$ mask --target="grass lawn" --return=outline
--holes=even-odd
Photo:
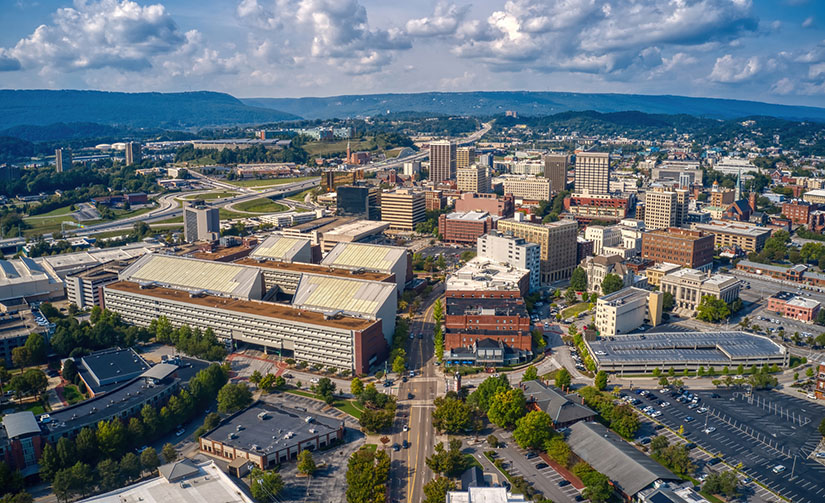
[[[149,225],[168,224],[183,224],[183,217],[181,216],[177,216],[179,217],[174,217],[167,219],[159,221],[153,222]]]
[[[61,222],[66,221],[77,222],[73,217],[69,216],[69,206],[57,209],[45,214],[23,219],[31,227],[24,230],[24,235],[27,236],[57,232],[61,230]],[[115,219],[105,221],[111,222],[143,214],[152,210],[155,206],[148,206],[143,208],[132,210],[114,209]],[[83,225],[92,225],[104,222],[103,220],[92,220],[83,222]],[[66,231],[76,230],[78,227],[70,226]],[[37,218],[42,216],[46,218]]]
[[[315,141],[304,144],[303,147],[311,156],[317,155],[342,154],[346,153],[348,140],[342,140],[340,141]],[[363,150],[370,150],[375,146],[371,138],[367,140],[350,140],[351,151],[355,152]]]
[[[219,208],[219,216],[220,220],[237,219],[241,219],[248,218],[253,215],[243,213],[239,213],[224,209],[225,208]]]
[[[63,388],[63,395],[67,402],[71,405],[82,401],[85,399],[78,389],[76,385],[68,385]]]
[[[55,216],[67,215],[72,212],[71,209],[72,204],[67,206],[61,207],[45,213],[34,215],[31,216],[35,218]]]
[[[218,191],[216,192],[210,192],[201,194],[197,194],[189,195],[182,197],[179,199],[188,200],[200,199],[207,200],[212,200],[234,196],[239,194],[237,192],[223,191]]]
[[[371,451],[374,452],[377,450],[377,444],[364,444],[366,445],[362,446],[362,449],[366,449]]]
[[[243,180],[226,180],[226,183],[241,187],[259,187],[292,183],[319,178],[312,176],[310,177],[297,177],[283,178],[265,179],[259,180],[255,179]]]
[[[589,302],[582,302],[565,309],[561,312],[562,318],[566,319],[570,317],[575,316],[585,311],[589,308]]]
[[[300,193],[289,196],[286,198],[288,199],[300,202],[304,202],[305,200],[305,196],[315,188],[311,188],[300,192]]]
[[[274,201],[268,198],[260,198],[251,200],[236,204],[233,206],[236,210],[257,213],[271,213],[287,211],[288,207]]]
[[[360,419],[363,408],[357,401],[338,399],[331,405],[334,407],[346,413],[351,415],[357,419]],[[320,396],[313,393],[294,389],[286,389],[285,392],[293,394],[321,400]]]

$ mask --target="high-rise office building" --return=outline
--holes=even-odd
[[[403,175],[413,177],[418,177],[420,171],[421,165],[420,161],[416,160],[411,161],[403,162]]]
[[[71,149],[64,148],[60,148],[55,150],[55,164],[57,172],[63,172],[72,168],[72,153]]]
[[[494,158],[493,154],[489,153],[478,154],[476,162],[477,164],[488,168],[493,168],[493,162]]]
[[[475,163],[476,158],[475,147],[471,146],[465,146],[463,147],[458,147],[456,153],[456,169],[468,167]]]
[[[417,224],[426,220],[425,193],[408,189],[399,189],[391,192],[383,192],[380,197],[381,201],[381,220],[390,223],[390,230],[407,231],[413,231]]]
[[[430,160],[429,175],[430,179],[435,185],[445,180],[449,180],[455,178],[457,149],[456,145],[448,140],[435,141],[430,143]]]
[[[503,182],[503,190],[504,194],[512,194],[515,198],[520,199],[536,201],[549,201],[551,197],[551,181],[542,177],[525,177],[523,178],[505,178]]]
[[[184,233],[184,237],[187,242],[204,241],[208,241],[216,239],[219,235],[220,231],[220,221],[218,208],[208,208],[202,200],[195,200],[189,205],[183,207]]]
[[[575,192],[578,194],[609,194],[609,176],[610,154],[599,152],[577,152],[575,164]]]
[[[540,271],[541,247],[535,243],[528,242],[522,238],[504,234],[494,230],[477,239],[477,256],[483,258],[494,260],[498,262],[505,263],[515,268],[526,269],[530,271],[529,289],[530,293],[540,288]]]
[[[551,190],[555,193],[565,190],[567,181],[567,174],[569,167],[569,156],[564,154],[547,154],[543,156],[544,162],[544,176],[549,179],[551,183]]]
[[[136,142],[129,142],[125,144],[125,162],[126,166],[130,166],[137,163],[141,162],[141,145]]]
[[[379,191],[378,187],[362,186],[339,186],[337,189],[337,209],[338,215],[345,216],[351,216],[366,220],[380,220]]]
[[[556,281],[570,278],[577,263],[577,223],[573,220],[564,220],[543,225],[511,219],[498,221],[497,227],[500,232],[509,233],[526,241],[539,244],[541,248],[540,281],[542,286],[547,286]]]
[[[491,181],[488,168],[474,164],[468,167],[459,167],[457,170],[457,190],[464,192],[487,193],[491,192]]]
[[[669,190],[659,187],[652,189],[646,193],[644,221],[646,229],[651,230],[664,229],[672,227],[679,227],[685,224],[687,217],[689,201],[689,192],[683,189]]]

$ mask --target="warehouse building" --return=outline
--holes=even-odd
[[[630,335],[611,340],[585,341],[591,356],[599,369],[607,372],[638,373],[652,372],[655,368],[668,369],[672,367],[678,372],[685,370],[696,371],[700,367],[721,369],[726,366],[735,367],[741,364],[747,367],[769,365],[787,366],[789,362],[789,353],[787,349],[766,337],[742,332],[687,332],[683,333],[648,333],[641,335]]]
[[[63,297],[64,291],[64,283],[58,276],[28,257],[21,257],[13,260],[6,260],[0,259],[0,302],[16,301],[22,299],[26,301],[49,300]]]
[[[344,424],[342,420],[316,415],[308,415],[307,412],[283,406],[275,406],[259,401],[247,408],[223,420],[217,427],[200,437],[199,444],[201,453],[231,461],[244,459],[262,469],[267,470],[286,462],[296,460],[300,451],[324,449],[344,439]]]
[[[406,283],[412,279],[411,263],[408,257],[407,250],[401,247],[351,242],[338,242],[321,261],[321,265],[342,270],[357,271],[363,271],[386,274],[393,274],[397,283],[397,288],[399,293],[403,292]]]
[[[284,262],[295,262],[312,263],[313,254],[311,240],[307,238],[288,237],[278,234],[273,234],[268,237],[255,248],[249,255],[250,258],[263,261],[268,260]]]

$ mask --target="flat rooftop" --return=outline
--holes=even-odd
[[[113,381],[119,383],[133,378],[141,374],[150,368],[149,364],[131,348],[114,348],[95,352],[89,355],[79,358],[78,371],[95,394],[104,390],[100,387],[106,388],[104,381]]]
[[[300,232],[308,232],[314,230],[319,230],[323,231],[328,229],[332,230],[343,225],[350,223],[355,220],[355,218],[349,217],[343,217],[331,216],[329,217],[324,217],[300,224],[289,227],[290,230],[294,230]]]
[[[515,299],[489,298],[478,299],[476,298],[458,298],[450,296],[445,299],[446,311],[448,315],[482,315],[513,316],[528,317],[526,307],[521,298]]]
[[[766,337],[740,332],[719,332],[651,333],[640,335],[614,337],[613,340],[601,340],[588,342],[596,360],[600,363],[633,363],[675,361],[704,361],[722,364],[727,364],[733,359],[745,358],[776,357],[784,355],[786,350]]]
[[[315,312],[263,301],[243,300],[207,295],[192,297],[188,292],[157,286],[142,289],[138,283],[125,281],[109,284],[106,288],[165,300],[198,305],[209,308],[230,310],[241,313],[301,323],[312,324],[347,330],[364,330],[377,321],[343,316],[328,320],[323,314]]]
[[[401,247],[371,244],[362,243],[340,242],[321,260],[322,265],[347,269],[358,269],[373,270],[385,272],[391,272],[397,264],[406,258],[407,249]]]
[[[647,298],[651,292],[643,289],[632,287],[628,287],[601,297],[597,301],[598,304],[607,304],[613,306],[623,305],[625,303],[641,299],[647,299]]]
[[[759,237],[765,235],[770,235],[771,230],[766,228],[740,223],[716,221],[712,221],[708,223],[699,223],[693,224],[693,229],[714,233],[714,232],[732,234],[748,237]]]
[[[453,220],[473,222],[482,222],[491,216],[487,212],[475,211],[470,211],[468,212],[455,212],[447,214],[446,218],[449,220]]]
[[[228,256],[233,256],[239,253],[243,253],[251,250],[251,248],[243,245],[237,245],[239,246],[225,247],[220,247],[214,251],[208,252],[198,251],[191,254],[192,257],[197,259],[204,260],[218,261]]]
[[[357,220],[346,224],[340,225],[335,228],[324,233],[324,239],[331,241],[344,241],[360,239],[369,235],[378,234],[389,228],[389,222],[379,221]]]
[[[517,268],[491,260],[479,257],[475,257],[447,278],[446,282],[447,290],[518,290],[521,279],[526,275],[530,274],[530,270]]]
[[[288,237],[275,234],[268,237],[253,250],[250,254],[251,257],[287,261],[292,261],[299,252],[306,247],[311,245],[310,238],[304,238]]]
[[[168,482],[165,478],[160,476],[110,492],[82,500],[82,503],[228,503],[254,503],[213,461],[205,462],[198,464],[198,472],[186,478],[182,481]]]
[[[708,237],[708,234],[705,234],[699,231],[692,231],[684,229],[674,228],[662,229],[652,231],[648,231],[645,235],[656,236],[665,236],[674,239],[681,239],[693,241],[703,238]]]
[[[346,269],[341,269],[324,265],[312,264],[295,262],[289,263],[273,261],[258,261],[252,258],[247,257],[233,262],[242,265],[258,267],[262,269],[269,269],[287,271],[297,273],[306,273],[331,276],[361,279],[373,281],[388,282],[393,278],[393,274],[379,272],[365,271],[354,271]]]
[[[223,421],[214,429],[205,435],[206,439],[219,442],[237,449],[262,455],[271,454],[287,447],[301,444],[318,435],[324,435],[338,431],[344,425],[341,420],[306,412],[283,406],[275,406],[259,401]]]
[[[787,304],[793,306],[808,309],[813,309],[820,305],[820,302],[813,299],[807,298],[800,296],[798,296],[787,302]]]

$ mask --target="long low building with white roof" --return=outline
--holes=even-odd
[[[28,301],[37,300],[45,300],[63,297],[64,283],[58,276],[28,257],[22,257],[14,260],[0,260],[0,301],[9,301],[23,299]]]
[[[738,331],[709,332],[648,333],[640,335],[624,336],[594,341],[585,341],[592,358],[599,369],[608,372],[627,372],[631,373],[650,372],[657,368],[664,371],[673,368],[678,372],[684,370],[695,371],[704,366],[706,370],[713,366],[718,372],[724,367],[776,365],[780,367],[789,365],[789,353],[787,349],[764,336]]]
[[[408,273],[409,262],[406,249],[401,247],[351,242],[338,242],[320,263],[323,265],[342,269],[395,274],[398,292],[403,292],[407,280],[411,278],[411,268]]]

